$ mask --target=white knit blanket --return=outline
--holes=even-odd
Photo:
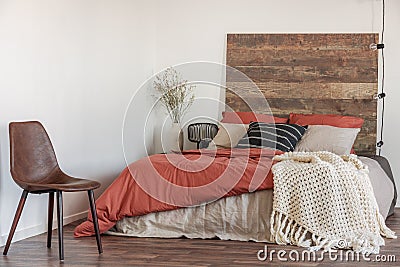
[[[273,158],[279,162],[274,165],[272,169],[274,176],[274,189],[273,212],[271,218],[271,235],[272,241],[281,244],[292,244],[317,250],[322,249],[326,250],[348,248],[361,253],[379,253],[379,247],[385,244],[381,235],[388,238],[396,238],[395,233],[386,226],[383,218],[379,211],[370,181],[367,167],[354,155],[339,156],[329,152],[289,152]]]

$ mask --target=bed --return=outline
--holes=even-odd
[[[377,90],[377,53],[369,50],[369,44],[378,38],[376,34],[227,34],[227,64],[238,69],[248,75],[257,85],[268,100],[273,114],[285,119],[291,114],[333,114],[347,116],[355,116],[363,119],[364,124],[354,144],[354,148],[360,159],[369,168],[371,181],[381,214],[385,217],[392,215],[397,196],[392,174],[387,160],[383,157],[375,156],[376,130],[376,101],[372,99]],[[158,200],[147,196],[145,192],[138,194],[124,193],[132,178],[129,168],[125,169],[117,180],[104,193],[97,202],[101,232],[113,235],[173,238],[184,236],[191,238],[215,238],[247,241],[270,242],[270,221],[273,195],[272,174],[264,175],[264,180],[254,186],[247,176],[255,171],[251,167],[247,169],[246,165],[234,187],[222,186],[222,192],[200,193],[177,205],[170,203],[160,204]],[[191,157],[195,162],[198,157],[215,158],[215,153],[219,154],[216,165],[227,159],[256,160],[265,159],[268,163],[265,170],[273,164],[272,157],[277,152],[263,149],[253,149],[246,155],[242,155],[234,149],[219,149],[217,153],[203,150],[187,151],[181,155],[172,155],[172,157]],[[237,95],[226,91],[226,102],[234,111],[241,112],[250,111]],[[92,235],[90,216],[89,220],[76,228],[75,237]],[[227,76],[227,87],[240,88],[235,80]],[[152,159],[156,162],[164,162],[169,155],[154,155]],[[191,179],[180,179],[178,174],[171,181],[179,184]],[[165,197],[174,199],[174,194],[169,191]],[[217,171],[213,170],[200,175],[212,175]],[[138,174],[139,164],[133,174],[146,176],[148,174]],[[261,105],[255,112],[263,113]],[[204,180],[194,186],[200,186],[208,180]]]
[[[141,216],[127,217],[121,220],[117,221],[116,225],[105,233],[112,235],[146,237],[178,238],[183,236],[189,238],[219,238],[223,240],[232,240],[266,242],[270,242],[270,218],[272,210],[273,190],[268,189],[250,193],[246,193],[236,196],[227,197],[214,202],[195,207],[185,208],[169,211],[153,213]],[[385,170],[386,164],[386,159],[382,157],[376,157],[373,159],[366,157],[361,157],[362,162],[369,167],[371,180],[381,213],[385,218],[393,214],[395,202],[395,189],[390,168]]]

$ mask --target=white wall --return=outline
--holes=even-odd
[[[122,149],[122,129],[123,117],[131,96],[142,82],[152,74],[154,58],[154,24],[152,16],[152,4],[145,1],[69,0],[25,0],[0,0],[0,211],[0,246],[4,244],[22,191],[12,180],[9,171],[8,122],[16,120],[41,120],[47,129],[55,147],[61,167],[69,174],[82,177],[89,177],[102,182],[102,188],[96,191],[96,197],[114,180],[125,165]],[[21,218],[17,231],[15,240],[46,231],[47,196],[30,195]],[[86,193],[66,193],[64,202],[66,222],[85,216],[88,205]],[[142,141],[143,131],[136,131],[132,137]],[[145,154],[141,148],[134,151],[138,159]],[[145,98],[139,104],[138,109],[147,105]]]
[[[170,1],[157,1],[157,25],[156,70],[172,65],[184,62],[202,60],[225,63],[226,33],[368,33],[381,31],[381,8],[382,0],[337,0],[331,1],[309,0],[282,0],[278,1],[268,0],[236,1],[223,0],[219,1],[206,0],[200,1],[168,0]],[[400,90],[397,90],[399,82],[398,67],[400,60],[400,36],[398,32],[400,25],[400,0],[386,0],[385,59],[385,81],[387,94],[384,137],[385,145],[381,153],[390,160],[396,180],[398,191],[400,191],[400,167],[397,163],[399,159],[400,143],[397,138],[399,127],[398,114],[400,110],[396,103],[400,103]],[[191,114],[202,114],[204,107],[195,107],[191,110]],[[214,106],[213,113],[219,116],[218,106]],[[400,197],[396,205],[400,206]]]
[[[399,139],[400,123],[399,117],[400,111],[400,86],[399,84],[400,74],[398,65],[400,61],[400,37],[399,33],[400,25],[400,1],[394,0],[386,0],[386,14],[384,39],[385,47],[385,90],[387,94],[387,97],[385,101],[384,141],[385,143],[382,150],[382,155],[387,157],[390,160],[392,169],[396,180],[397,190],[400,195],[400,166],[398,163],[400,160],[400,143]],[[397,206],[400,206],[400,197],[399,195],[397,202]]]
[[[9,157],[7,125],[9,121],[37,119],[42,121],[48,129],[63,169],[72,175],[92,178],[102,182],[103,186],[97,195],[117,176],[124,166],[121,137],[123,116],[131,96],[143,81],[156,71],[168,66],[190,61],[202,60],[225,63],[226,33],[283,33],[380,32],[380,0],[337,0],[331,1],[309,0],[300,1],[292,0],[215,1],[155,0],[150,1],[64,0],[0,0],[0,215],[0,245],[4,244],[21,191],[13,182],[9,174]],[[397,140],[397,102],[400,102],[400,93],[397,89],[397,64],[400,60],[400,38],[397,33],[400,23],[400,1],[387,0],[386,55],[386,85],[388,96],[386,109],[385,146],[382,152],[392,163],[394,173],[400,186],[400,166],[395,165],[399,159],[400,144]],[[22,215],[16,239],[45,231],[47,199],[43,196],[31,196]],[[86,194],[82,193],[66,194],[65,217],[70,220],[80,217],[87,208]],[[195,104],[190,115],[199,115],[204,111],[217,117],[220,111],[217,105],[208,107]],[[129,129],[133,139],[143,140],[143,130]],[[149,99],[144,95],[135,103],[144,109],[148,106]],[[146,154],[141,147],[131,157],[138,158]],[[211,97],[219,99],[219,94],[210,93]]]

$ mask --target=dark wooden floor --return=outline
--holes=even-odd
[[[394,255],[398,262],[376,262],[373,256],[369,262],[362,259],[358,262],[332,261],[326,256],[323,261],[280,262],[275,254],[272,262],[267,260],[262,262],[257,259],[257,252],[264,248],[264,244],[252,242],[209,240],[139,238],[106,236],[102,237],[104,250],[104,254],[98,256],[95,238],[85,238],[73,239],[72,232],[77,222],[65,227],[65,262],[60,264],[58,257],[58,247],[56,230],[53,235],[53,248],[47,250],[46,243],[46,235],[44,234],[17,242],[11,245],[8,256],[0,256],[0,266],[10,266],[14,267],[21,266],[128,266],[251,266],[255,265],[266,266],[356,266],[400,266],[400,239],[386,240],[386,246],[381,249],[380,255]],[[400,234],[400,209],[396,209],[397,213],[388,219],[387,223],[390,228]],[[267,245],[270,252],[273,248],[277,251],[283,249],[288,253],[293,249],[297,249],[300,253],[304,250],[293,247],[273,245]]]

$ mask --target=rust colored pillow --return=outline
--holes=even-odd
[[[268,123],[287,123],[289,119],[285,118],[275,117],[270,115],[253,113],[254,112],[222,112],[223,119],[220,121],[223,123],[233,123],[248,124],[253,121],[263,122]]]
[[[289,124],[298,124],[303,126],[308,125],[328,125],[341,128],[361,128],[363,124],[364,120],[361,118],[349,116],[336,115],[332,114],[301,114],[291,113],[289,119]]]

